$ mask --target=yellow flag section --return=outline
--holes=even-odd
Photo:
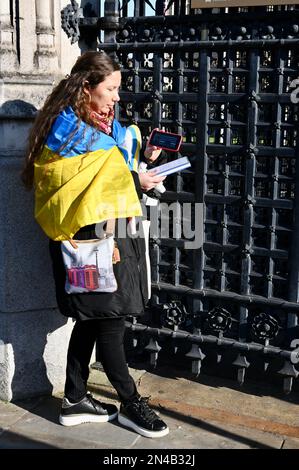
[[[142,215],[140,203],[136,192],[133,178],[119,149],[115,146],[108,150],[98,150],[68,158],[59,156],[45,146],[40,156],[35,163],[34,175],[35,189],[35,218],[49,238],[58,241],[70,239],[81,227],[113,218],[124,218]]]

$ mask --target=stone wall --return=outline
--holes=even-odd
[[[71,0],[21,0],[14,2],[7,0],[0,0],[0,7],[0,222],[0,260],[1,264],[0,277],[0,399],[8,400],[48,393],[62,389],[64,383],[67,345],[72,323],[59,314],[56,303],[48,247],[48,240],[34,220],[33,215],[33,194],[24,190],[21,184],[19,175],[22,168],[28,133],[35,115],[56,82],[67,73],[85,46],[77,43],[72,45],[62,28],[60,12]]]

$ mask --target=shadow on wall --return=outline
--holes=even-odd
[[[12,100],[4,103],[0,108],[0,217],[1,221],[0,232],[0,258],[1,262],[0,279],[0,333],[2,357],[0,361],[0,392],[2,399],[8,400],[52,393],[53,385],[64,381],[66,348],[68,331],[65,327],[67,319],[58,314],[51,263],[48,247],[48,239],[34,220],[34,195],[23,188],[20,177],[29,130],[37,111],[33,105],[21,100]]]
[[[13,377],[11,383],[11,399],[14,400],[28,398],[43,395],[51,395],[54,389],[53,384],[59,382],[63,385],[65,372],[64,360],[61,359],[65,353],[63,345],[64,341],[62,337],[64,332],[59,333],[59,329],[65,325],[68,320],[52,310],[43,312],[25,312],[21,314],[15,314],[13,320],[9,320],[7,340],[8,346],[11,351],[11,369],[13,373]],[[22,326],[19,332],[16,326],[19,321]],[[51,334],[57,337],[52,341]]]

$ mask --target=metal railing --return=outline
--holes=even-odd
[[[151,363],[155,365],[165,337],[191,345],[186,357],[192,361],[192,371],[197,375],[212,347],[217,362],[221,362],[227,351],[236,355],[230,364],[236,368],[239,382],[244,382],[245,371],[254,366],[255,357],[262,357],[265,372],[273,360],[279,358],[275,371],[282,376],[284,391],[289,392],[298,374],[296,346],[299,337],[298,314],[299,219],[298,150],[298,102],[294,88],[299,74],[299,6],[257,7],[191,11],[188,1],[136,1],[106,1],[103,17],[88,16],[70,6],[62,15],[65,29],[73,39],[89,40],[98,37],[98,48],[117,55],[122,64],[123,83],[118,118],[125,124],[133,121],[139,125],[144,136],[156,127],[183,134],[182,154],[187,155],[192,163],[191,169],[167,178],[167,189],[160,202],[203,204],[204,244],[196,249],[187,251],[182,240],[157,236],[151,240],[152,280],[152,312],[147,326],[134,321],[127,326],[136,337],[145,334],[148,339],[145,349],[150,353]],[[180,225],[183,219],[176,216],[175,223]]]

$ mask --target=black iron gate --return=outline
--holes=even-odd
[[[295,183],[299,170],[297,141],[298,131],[299,41],[299,6],[254,7],[211,10],[191,10],[187,0],[168,1],[126,0],[120,1],[106,1],[103,16],[99,18],[92,14],[87,17],[74,10],[76,3],[63,12],[63,23],[66,31],[75,39],[80,37],[89,41],[99,38],[99,48],[118,55],[123,67],[123,80],[119,118],[124,123],[137,122],[145,137],[154,126],[183,134],[182,155],[188,155],[193,168],[167,178],[167,191],[161,199],[168,202],[204,204],[204,244],[196,249],[186,249],[183,239],[156,237],[152,240],[152,307],[150,320],[145,326],[133,320],[130,327],[136,337],[146,335],[145,349],[149,351],[152,365],[156,363],[162,345],[171,338],[175,348],[184,343],[186,360],[191,361],[193,372],[198,376],[202,363],[209,359],[221,364],[228,356],[231,365],[236,368],[238,381],[243,383],[246,369],[256,367],[265,372],[271,369],[282,376],[285,392],[291,391],[293,379],[298,376],[298,356],[294,349],[299,346],[298,305],[299,229],[299,185]],[[183,219],[176,213],[174,223],[181,224]]]

